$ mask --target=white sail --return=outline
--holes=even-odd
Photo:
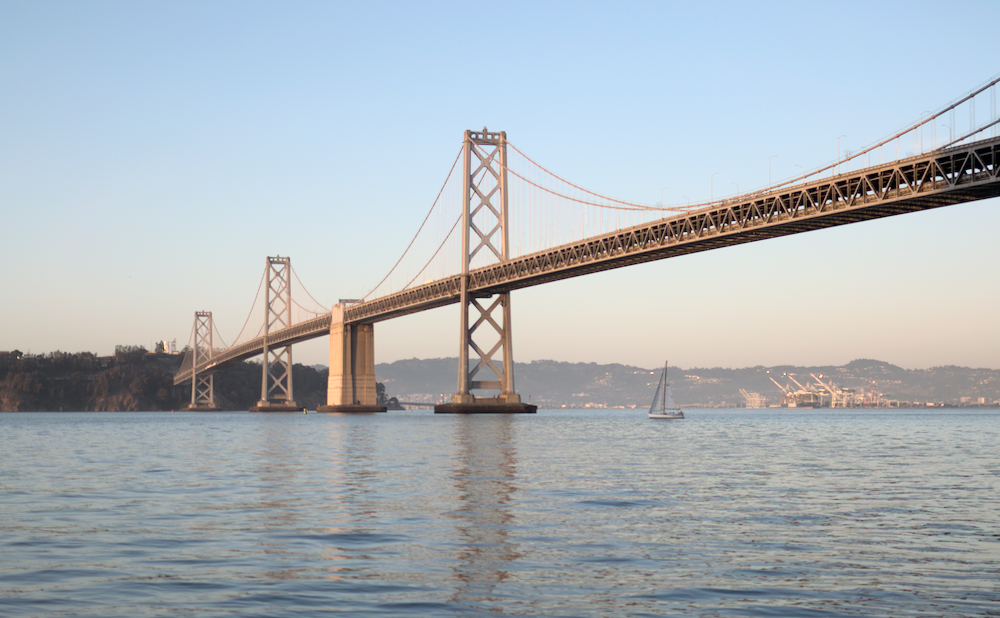
[[[669,383],[665,383],[664,387],[665,389],[665,393],[663,399],[664,402],[663,407],[666,410],[675,410],[679,409],[676,404],[674,400],[672,395],[672,391]]]
[[[652,418],[684,418],[683,414],[677,406],[673,398],[669,382],[667,382],[667,367],[666,364],[654,395],[653,401],[649,410],[649,416]]]
[[[665,379],[665,375],[661,375],[660,382],[659,380],[649,412],[652,413],[661,412],[663,409],[663,399],[661,395],[664,385]]]

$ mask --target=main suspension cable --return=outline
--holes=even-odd
[[[950,142],[942,147],[942,149],[947,148],[989,128],[996,125],[1000,124],[1000,117],[998,119],[977,129],[974,130],[963,136]]]
[[[365,295],[360,300],[365,300],[373,293],[390,277],[406,255],[414,243],[427,222],[434,209],[438,203],[459,160],[464,149],[464,143],[458,153],[440,190],[425,218],[414,236],[403,253],[391,269],[384,278]]]
[[[425,272],[435,258],[444,246],[456,228],[459,222],[461,221],[464,215],[460,214],[453,225],[451,229],[432,256],[430,258],[425,265],[403,288],[404,290],[409,288],[420,275],[421,273]]]
[[[665,211],[680,212],[688,212],[688,207],[651,207],[634,204],[604,197],[581,188],[558,177],[553,174],[552,176],[573,187],[602,199],[622,204],[622,206],[617,206],[592,202],[566,195],[540,185],[526,178],[514,170],[507,167],[505,169],[525,182],[541,190],[561,198],[581,204],[585,205],[614,210],[629,211],[650,211],[661,212]],[[539,166],[544,172],[551,173]]]
[[[239,333],[234,341],[238,342],[248,324],[249,320],[252,316],[255,308],[260,296],[260,292],[267,274],[267,269],[265,269],[261,279],[255,299],[250,311],[244,324]]]
[[[293,304],[305,313],[309,313],[317,316],[323,314],[328,313],[328,311],[322,310],[318,311],[311,309],[305,307],[299,303],[293,298],[291,303]]]
[[[223,350],[229,349],[231,346],[225,341],[221,335],[221,333],[214,323],[214,318],[213,316],[211,327],[215,334],[223,344],[226,347],[220,348]]]
[[[293,274],[301,289],[304,290],[307,295],[317,306],[325,308],[327,306],[322,303],[316,300],[311,294],[301,281],[294,268],[291,268],[292,274]],[[299,308],[311,313],[319,313],[307,309],[293,300]]]
[[[920,121],[873,145],[842,159],[838,159],[835,163],[817,169],[809,173],[772,185],[770,189],[789,185],[808,178],[817,175],[860,157],[877,149],[909,133],[926,124],[930,123],[942,115],[954,109],[963,103],[973,99],[979,94],[1000,83],[1000,76],[993,79],[983,86],[925,119]],[[998,123],[994,123],[973,131],[959,140],[954,140],[942,148],[946,148],[984,129]]]
[[[572,183],[553,173],[536,162],[519,150],[515,145],[508,141],[507,144],[528,161],[546,173],[569,186],[600,199],[623,205],[625,207],[618,207],[586,201],[564,195],[541,186],[527,179],[508,167],[506,169],[526,182],[552,194],[579,203],[604,208],[621,210],[664,211],[686,212],[690,209],[683,207],[651,207],[627,202],[604,196],[593,192]]]

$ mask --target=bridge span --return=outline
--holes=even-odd
[[[656,221],[577,241],[523,256],[504,259],[495,264],[418,285],[365,302],[340,307],[337,321],[347,327],[373,323],[464,301],[463,293],[473,300],[572,277],[709,250],[1000,196],[1000,138],[990,138],[808,182],[719,201],[701,209],[665,217]],[[332,334],[333,314],[326,314],[273,332],[216,354],[175,375],[174,384],[181,385],[198,374],[209,374],[226,366],[262,354],[269,347],[273,349]]]

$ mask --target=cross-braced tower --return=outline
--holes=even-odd
[[[469,291],[469,273],[474,267],[508,261],[509,257],[508,218],[507,145],[505,132],[491,133],[485,127],[482,132],[466,131],[464,145],[464,171],[460,338],[458,389],[451,403],[436,407],[437,412],[535,412],[535,406],[522,404],[514,386],[511,323],[510,292],[484,296],[475,295]],[[472,390],[499,390],[495,397],[474,397]],[[470,348],[478,357],[478,362],[470,368]],[[476,309],[476,319],[470,323],[470,308]]]
[[[292,363],[292,351],[291,344],[274,348],[269,345],[269,333],[292,326],[291,303],[291,272],[290,257],[268,257],[266,266],[265,313],[261,401],[251,409],[255,411],[277,411],[302,410],[296,404],[293,396]]]
[[[208,311],[195,312],[192,366],[192,383],[191,400],[188,410],[218,410],[214,400],[214,373],[198,373],[198,367],[199,363],[210,360],[214,354],[213,336],[214,328],[212,312]]]

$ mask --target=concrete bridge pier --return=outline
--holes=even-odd
[[[352,413],[370,413],[387,412],[387,407],[378,405],[374,365],[374,324],[345,324],[343,320],[344,304],[335,305],[331,313],[328,392],[326,405],[317,407],[317,412]]]

